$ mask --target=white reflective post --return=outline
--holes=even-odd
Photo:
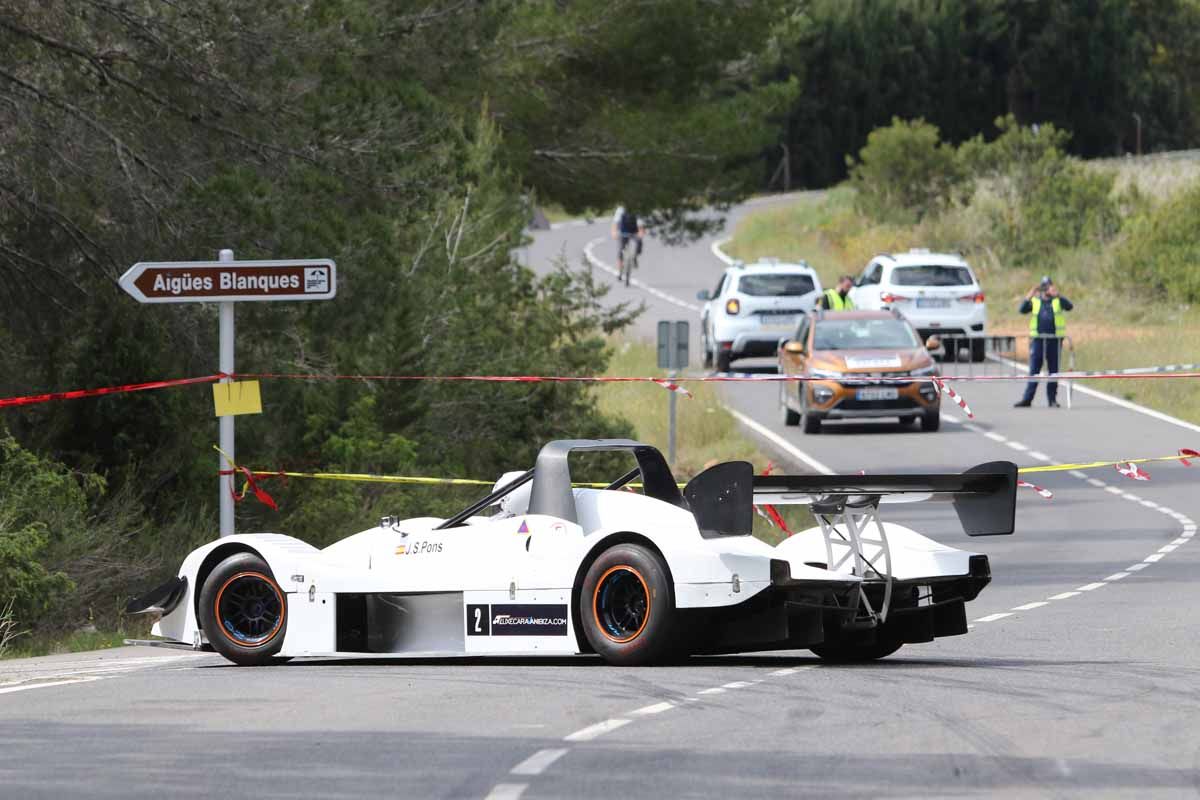
[[[235,327],[233,302],[219,302],[219,371],[231,376],[235,371],[234,345]],[[229,536],[235,533],[234,499],[233,494],[236,478],[233,474],[219,475],[219,533],[221,537]],[[235,416],[219,416],[219,446],[231,460],[235,460]],[[219,262],[234,262],[234,252],[230,249],[222,249],[219,253]],[[220,470],[228,470],[230,466],[223,456],[219,456]],[[222,378],[222,383],[230,382],[233,378]]]

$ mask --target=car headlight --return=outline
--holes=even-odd
[[[813,369],[810,372],[811,377],[815,378],[830,379],[839,379],[843,377],[843,373],[838,371]]]
[[[925,367],[912,370],[909,374],[912,376],[926,376],[935,375],[937,372],[937,367],[933,363]]]

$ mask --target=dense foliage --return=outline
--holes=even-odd
[[[751,84],[777,5],[757,0],[715,4],[701,0],[609,1],[314,0],[304,3],[30,0],[0,0],[0,395],[212,373],[215,366],[216,310],[198,305],[142,307],[118,290],[115,279],[135,261],[205,259],[230,246],[239,258],[328,256],[338,261],[342,284],[333,303],[243,304],[238,310],[239,370],[340,374],[596,373],[606,365],[604,335],[625,324],[633,309],[600,309],[601,289],[571,263],[540,279],[515,260],[534,199],[573,208],[606,206],[618,198],[654,211],[661,231],[678,234],[691,229],[687,210],[736,199],[754,188],[757,155],[774,134],[768,117],[793,98],[789,83]],[[3,548],[13,573],[0,581],[0,594],[21,594],[15,611],[26,624],[46,615],[46,596],[77,582],[76,599],[100,590],[103,580],[72,557],[119,507],[135,516],[102,529],[130,565],[149,553],[159,569],[170,569],[182,549],[211,537],[217,461],[211,395],[204,386],[7,410],[3,421],[23,449],[71,466],[90,489],[70,502],[75,517],[7,518]],[[312,381],[266,383],[264,415],[239,421],[239,455],[252,466],[490,476],[529,462],[539,442],[554,436],[626,433],[622,423],[599,414],[592,394],[578,386]],[[283,504],[281,516],[248,502],[239,508],[240,529],[283,529],[320,544],[383,512],[435,511],[461,498],[358,486],[290,483],[271,487]],[[117,572],[135,583],[137,568]]]
[[[1072,133],[1072,154],[1088,157],[1116,155],[1137,150],[1139,118],[1142,148],[1147,151],[1194,147],[1200,128],[1200,4],[1189,0],[812,0],[798,4],[776,30],[777,59],[770,76],[798,80],[802,89],[786,120],[768,170],[777,186],[783,183],[776,167],[787,152],[791,185],[825,187],[847,174],[843,155],[863,147],[870,132],[898,115],[908,119],[922,118],[939,128],[945,140],[957,144],[989,129],[993,118],[1012,114],[1021,125],[1049,122]]]

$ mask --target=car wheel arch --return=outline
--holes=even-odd
[[[258,550],[243,542],[235,542],[215,547],[207,554],[196,572],[196,579],[192,589],[192,603],[197,627],[201,628],[199,608],[200,598],[205,583],[216,566],[231,556],[241,553],[248,553],[257,557],[269,564],[268,560]]]
[[[577,644],[581,653],[590,653],[594,652],[584,633],[583,624],[579,608],[583,582],[588,571],[597,558],[611,547],[622,544],[635,544],[647,548],[659,558],[666,572],[669,585],[674,586],[673,574],[668,560],[660,547],[645,535],[631,531],[621,531],[607,535],[591,547],[580,563],[572,585],[570,610]]]

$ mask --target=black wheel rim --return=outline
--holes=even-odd
[[[618,642],[625,642],[636,638],[644,629],[650,611],[650,601],[645,583],[637,572],[627,567],[617,567],[606,572],[597,586],[595,600],[595,610],[598,623],[606,636]]]
[[[282,595],[272,581],[259,573],[243,573],[232,577],[222,586],[216,601],[216,611],[223,633],[232,641],[243,646],[258,646],[266,643],[276,635],[281,625],[284,611]]]

